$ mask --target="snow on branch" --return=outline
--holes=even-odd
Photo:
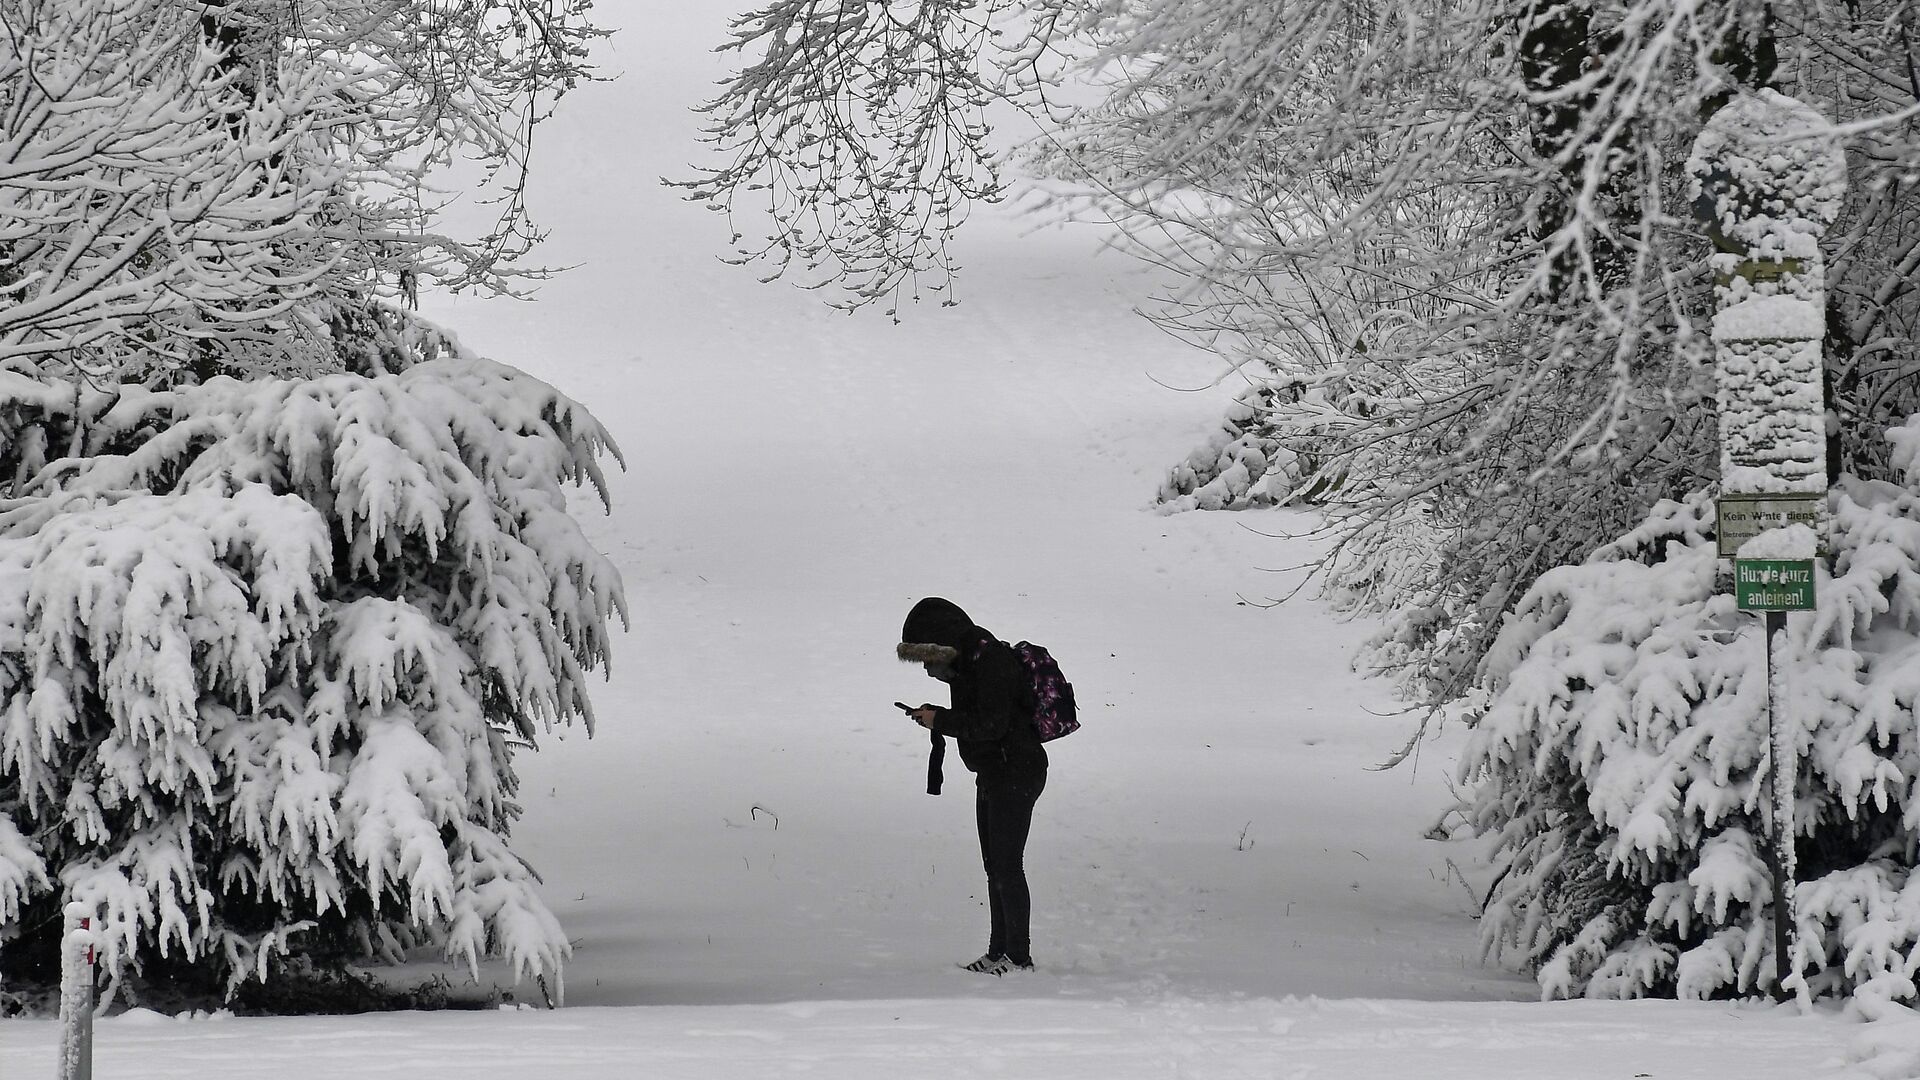
[[[128,323],[167,322],[217,304],[234,324],[285,314],[327,269],[297,256],[341,171],[325,168],[303,177],[286,176],[283,159],[312,133],[314,104],[337,89],[320,68],[282,64],[266,74],[275,107],[251,107],[220,53],[205,43],[197,13],[180,4],[136,0],[126,3],[35,3],[12,5],[0,49],[0,83],[10,88],[0,112],[0,242],[6,272],[0,284],[0,365],[98,343],[127,334]]]
[[[754,57],[722,84],[721,93],[699,110],[708,118],[703,137],[716,163],[694,166],[695,178],[671,183],[734,222],[733,244],[742,264],[765,264],[768,282],[790,273],[803,288],[834,287],[847,310],[882,301],[894,315],[901,297],[918,302],[922,290],[947,295],[957,268],[948,245],[977,202],[994,202],[1004,192],[989,106],[1022,102],[1032,94],[1064,13],[1043,2],[1027,13],[1018,0],[779,0],[736,19],[724,50]],[[1017,15],[1035,20],[1024,32],[1005,26]],[[739,222],[736,214],[765,214],[765,223]]]
[[[189,5],[167,0],[9,0],[0,46],[0,295],[0,369],[140,380],[185,368],[280,374],[330,370],[328,314],[343,302],[411,301],[422,281],[505,292],[545,271],[517,265],[540,237],[523,204],[532,131],[557,96],[591,74],[584,50],[601,32],[586,22],[586,0],[530,5],[491,0],[453,6],[382,0],[238,0]],[[484,237],[457,238],[437,224],[444,198],[429,187],[431,175],[458,159],[476,160],[485,172],[473,195],[498,205],[498,219]]]

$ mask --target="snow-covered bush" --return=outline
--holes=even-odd
[[[1759,619],[1736,611],[1731,590],[1717,584],[1710,501],[1705,492],[1684,502],[1662,502],[1645,524],[1585,563],[1543,573],[1501,630],[1482,672],[1489,697],[1463,769],[1478,784],[1478,825],[1496,833],[1507,868],[1489,897],[1484,930],[1488,950],[1536,969],[1546,995],[1705,997],[1772,987],[1772,891],[1765,851],[1765,659]],[[1833,570],[1818,583],[1818,611],[1789,619],[1784,716],[1797,749],[1798,958],[1812,991],[1915,1000],[1920,956],[1920,661],[1920,416],[1889,433],[1897,482],[1844,477],[1831,493]]]
[[[565,483],[603,483],[595,458],[612,445],[586,410],[534,377],[485,360],[447,356],[391,373],[243,383],[226,378],[160,392],[133,385],[97,387],[0,374],[0,744],[0,955],[14,971],[34,964],[44,922],[70,899],[96,906],[103,965],[113,977],[216,971],[230,991],[290,950],[312,957],[390,957],[427,942],[468,966],[499,955],[520,975],[557,974],[569,946],[506,837],[518,813],[512,755],[550,725],[593,720],[584,679],[606,659],[609,616],[626,617],[617,574],[566,510]]]
[[[1280,391],[1266,385],[1257,385],[1237,394],[1220,423],[1203,444],[1170,470],[1155,497],[1163,514],[1192,510],[1237,510],[1281,504],[1289,500],[1302,478],[1300,456],[1283,445],[1267,423],[1272,400]]]

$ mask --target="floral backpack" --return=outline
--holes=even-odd
[[[1035,702],[1034,725],[1042,743],[1073,733],[1080,727],[1073,689],[1055,660],[1044,647],[1022,640],[1011,647],[1030,675]]]

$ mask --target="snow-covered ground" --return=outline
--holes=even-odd
[[[583,497],[593,536],[621,567],[636,620],[599,695],[597,737],[569,731],[521,761],[527,812],[514,841],[545,875],[548,900],[575,940],[565,1010],[294,1019],[171,1020],[139,1012],[101,1024],[99,1077],[766,1077],[1587,1077],[1810,1077],[1841,1068],[1860,1025],[1768,1006],[1532,1002],[1531,981],[1481,965],[1474,914],[1489,880],[1476,843],[1423,837],[1448,807],[1458,733],[1426,746],[1416,766],[1370,771],[1410,730],[1387,686],[1351,673],[1346,658],[1362,632],[1306,596],[1264,607],[1299,582],[1311,519],[1294,511],[1157,516],[1146,505],[1163,470],[1201,440],[1233,388],[1202,389],[1212,368],[1127,312],[1154,283],[1083,232],[1029,235],[1002,213],[970,237],[961,307],[849,318],[715,260],[725,227],[654,184],[692,156],[687,105],[719,69],[697,50],[720,37],[716,18],[625,33],[610,58],[625,80],[583,90],[548,138],[534,196],[556,233],[547,258],[579,267],[532,305],[440,299],[429,308],[478,350],[537,372],[588,403],[615,432],[628,459],[608,515]],[[891,655],[906,608],[925,594],[947,595],[1003,637],[1044,642],[1076,683],[1086,728],[1059,744],[1029,851],[1039,974],[1000,982],[956,971],[985,941],[969,779],[950,756],[947,794],[924,795],[925,739],[890,703],[943,700],[944,689]],[[0,1076],[52,1076],[53,1024],[0,1024]],[[635,5],[604,5],[606,17],[641,22]]]
[[[398,1014],[315,1020],[171,1020],[149,1012],[102,1023],[94,1073],[103,1080],[209,1080],[316,1077],[464,1080],[498,1077],[563,1077],[569,1080],[759,1080],[810,1077],[838,1080],[933,1080],[990,1077],[1041,1080],[1485,1080],[1511,1077],[1532,1080],[1706,1080],[1824,1076],[1835,1065],[1836,1024],[1782,1010],[1665,1003],[1420,1003],[1374,1000],[1237,1000],[1164,994],[1144,999],[1065,1000],[1024,987],[992,986],[959,999],[803,1002],[723,1007],[570,1008],[557,1012]],[[10,1052],[7,1076],[52,1077],[51,1053]],[[9,1042],[46,1043],[52,1023],[9,1024]]]

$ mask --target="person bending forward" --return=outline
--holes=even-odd
[[[977,625],[956,604],[936,596],[917,602],[906,618],[897,652],[899,659],[924,665],[929,675],[950,685],[950,708],[923,705],[909,712],[916,722],[938,735],[955,739],[963,764],[976,776],[976,823],[988,884],[991,933],[986,952],[964,968],[997,976],[1033,969],[1030,938],[1031,898],[1024,870],[1024,853],[1036,801],[1047,783],[1048,759],[1032,721],[1034,705],[1030,675],[1010,646]]]

